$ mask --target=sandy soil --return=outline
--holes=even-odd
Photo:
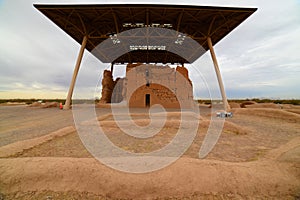
[[[53,131],[55,131],[66,126],[74,125],[71,111],[65,111],[54,108],[49,109],[33,108],[23,105],[21,106],[0,106],[0,146],[3,146],[13,142],[32,138],[48,134]]]
[[[198,153],[207,129],[211,114],[209,109],[205,107],[201,108],[200,127],[193,143],[183,156],[172,165],[159,171],[143,174],[132,174],[120,172],[107,167],[95,160],[82,144],[72,124],[72,115],[70,111],[63,111],[53,108],[49,109],[29,108],[22,106],[11,106],[7,107],[0,107],[1,111],[0,148],[0,199],[11,199],[197,199],[201,198],[210,199],[295,199],[300,198],[300,122],[299,107],[294,107],[289,109],[257,108],[247,108],[233,109],[234,117],[226,120],[222,134],[217,144],[211,153],[204,159],[198,159]],[[178,127],[178,121],[174,113],[169,115],[172,117],[158,135],[142,143],[122,132],[116,125],[108,110],[96,111],[101,116],[106,116],[99,118],[101,124],[110,131],[107,135],[115,144],[124,149],[134,152],[148,152],[160,148],[169,142],[174,136]],[[135,110],[134,118],[141,125],[147,124],[147,118],[141,110]]]
[[[45,109],[37,107],[38,108],[30,107],[24,105],[19,106],[0,106],[0,146],[3,146],[13,142],[20,141],[44,135],[49,134],[49,133],[68,126],[74,126],[73,116],[71,110],[61,110],[57,108],[49,108]],[[97,111],[99,115],[107,113],[109,109],[98,109]]]

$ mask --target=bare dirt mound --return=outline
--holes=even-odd
[[[30,103],[29,107],[41,107],[42,105],[43,104],[39,102],[35,102],[31,104]]]
[[[44,108],[52,108],[59,107],[59,103],[57,102],[45,102],[45,104],[41,107]]]
[[[229,102],[230,108],[241,108],[240,104],[235,102]]]
[[[233,122],[227,121],[225,119],[223,126],[223,132],[226,133],[232,133],[238,135],[245,135],[251,132],[251,129],[247,128],[248,127],[243,127]],[[209,128],[211,121],[212,120],[202,120],[200,123],[201,128]]]
[[[247,105],[251,105],[256,104],[258,103],[254,101],[245,101],[241,103],[240,106],[242,108],[246,108]]]
[[[20,141],[0,147],[0,158],[8,157],[13,156],[17,154],[22,154],[23,151],[34,148],[36,146],[40,145],[44,143],[52,140],[55,138],[64,136],[71,133],[75,131],[75,129],[73,126],[69,126],[54,132],[50,133],[50,134],[35,138],[22,141]]]
[[[292,163],[296,162],[300,164],[300,146],[299,146],[297,147],[296,147],[282,154],[278,159],[279,161],[290,162],[294,162]]]
[[[298,108],[294,109],[286,109],[286,111],[298,114],[300,115],[300,109]]]
[[[261,108],[253,108],[249,109],[233,109],[233,111],[235,114],[239,114],[251,116],[268,117],[266,118],[278,119],[286,121],[300,123],[300,115],[298,114],[289,112],[285,110],[278,109],[274,109],[268,108],[269,109]]]
[[[228,195],[232,198],[265,197],[287,198],[297,194],[300,184],[299,179],[292,177],[286,169],[287,166],[283,164],[279,165],[273,162],[232,163],[213,161],[182,158],[172,165],[159,171],[146,174],[129,174],[116,171],[100,164],[95,160],[91,158],[17,158],[13,159],[0,159],[0,186],[2,193],[6,194],[18,192],[39,191],[52,191],[56,192],[67,191],[87,192],[103,196],[109,199],[138,199],[175,198],[179,199],[192,196],[197,197],[210,194],[215,195],[219,194]]]
[[[300,165],[300,137],[296,137],[294,138],[285,144],[280,146],[281,147],[272,150],[265,155],[265,158],[269,159],[278,160],[284,162],[291,162],[296,163]]]
[[[32,139],[21,141],[0,147],[0,157],[4,158],[11,157],[46,157],[50,156],[59,157],[91,157],[91,156],[83,145],[82,142],[76,132],[74,127],[67,127],[51,133],[50,134]],[[180,120],[176,119],[167,120],[163,128],[154,136],[148,139],[140,140],[132,137],[124,133],[118,126],[114,120],[112,120],[112,115],[104,115],[103,117],[99,117],[100,123],[108,138],[116,145],[128,151],[135,152],[135,153],[150,152],[158,149],[169,143],[177,132],[180,124]],[[204,135],[210,124],[210,120],[203,120],[200,116],[199,129],[192,149],[193,153],[188,152],[185,156],[192,157],[197,157],[199,148]],[[234,137],[234,135],[248,135],[252,130],[246,127],[243,127],[233,122],[224,121],[223,134],[228,135],[228,137]],[[133,115],[136,119],[132,120],[137,124],[143,126],[149,124],[149,120],[139,118],[144,116],[140,114],[141,115]],[[172,114],[168,117],[176,117],[178,114]],[[83,124],[88,125],[93,122],[88,121]]]
[[[267,108],[280,109],[281,107],[280,105],[272,103],[256,103],[258,104],[245,105],[246,108]]]
[[[249,128],[243,127],[233,122],[225,121],[223,129],[225,132],[234,133],[238,135],[245,135],[250,133],[252,131]]]

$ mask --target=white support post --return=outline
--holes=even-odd
[[[84,36],[83,39],[79,53],[77,59],[73,74],[73,76],[70,85],[68,93],[64,107],[65,111],[66,110],[70,109],[70,106],[72,97],[75,84],[78,73],[82,59],[88,38],[87,36]]]
[[[228,103],[224,87],[221,75],[218,64],[214,50],[212,42],[210,36],[209,38],[208,36],[207,41],[210,51],[214,66],[218,81],[220,90],[221,92],[222,98],[224,109],[224,111],[228,111],[230,108],[229,104]]]

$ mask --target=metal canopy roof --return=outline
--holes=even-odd
[[[85,48],[91,52],[103,62],[114,63],[132,63],[136,62],[149,63],[192,63],[208,50],[207,37],[212,39],[213,44],[217,43],[258,9],[254,8],[215,7],[203,6],[197,6],[149,4],[132,4],[74,5],[46,5],[37,4],[33,5],[80,44],[86,34],[89,37]],[[136,34],[128,35],[128,30],[139,28],[152,29],[155,33],[154,27],[166,28],[175,31],[169,33],[168,38],[173,37],[173,41],[181,37],[180,33],[202,45],[202,50],[193,49],[193,45],[185,49],[186,53],[189,57],[178,55],[176,51],[169,51],[168,45],[159,47],[159,42],[161,38],[150,44],[144,45],[157,45],[154,49],[150,49],[142,50],[140,47],[143,43],[134,43]],[[96,52],[92,50],[97,46],[109,38],[111,39],[109,45],[113,47],[104,46]],[[118,48],[124,48],[123,54],[118,54],[114,56],[109,55],[107,48],[114,51]],[[144,38],[150,35],[142,35]],[[131,39],[125,41],[126,37]],[[127,33],[123,34],[125,30]],[[173,32],[177,33],[175,36]],[[177,44],[173,42],[172,45]]]

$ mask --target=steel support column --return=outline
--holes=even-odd
[[[82,59],[88,38],[87,36],[84,36],[83,39],[79,53],[77,59],[73,74],[73,76],[70,85],[68,93],[64,107],[65,110],[70,109],[70,106],[72,97],[75,84],[78,73]]]
[[[207,41],[210,51],[214,66],[218,81],[220,90],[221,92],[222,98],[224,109],[224,111],[228,111],[230,108],[229,104],[228,103],[224,87],[221,75],[218,64],[216,56],[214,50],[211,38],[209,37],[208,36]]]

